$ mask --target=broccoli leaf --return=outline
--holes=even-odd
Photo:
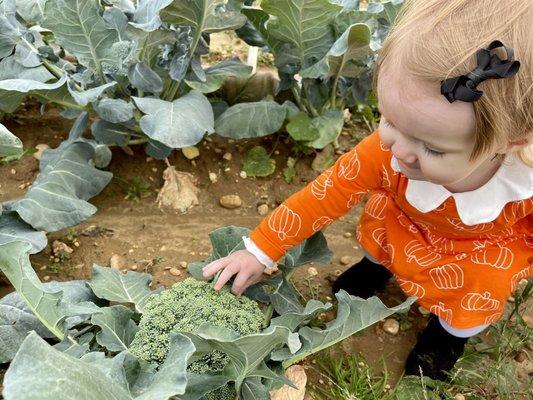
[[[111,351],[118,352],[128,349],[138,329],[136,324],[131,318],[133,314],[132,310],[120,305],[109,307],[101,308],[98,314],[93,315],[91,319],[91,323],[98,326],[102,329],[96,336],[97,342]]]
[[[0,246],[0,269],[6,276],[26,303],[31,311],[35,314],[48,330],[61,340],[64,336],[64,321],[66,316],[60,304],[62,292],[54,292],[46,290],[41,283],[37,275],[31,266],[28,254],[31,248],[30,244],[26,242],[12,242]]]
[[[0,157],[9,156],[20,156],[23,152],[23,148],[22,141],[17,137],[10,132],[4,125],[0,124]]]
[[[142,313],[147,300],[153,294],[158,292],[149,290],[149,284],[152,279],[151,275],[143,273],[138,273],[133,271],[129,271],[125,274],[115,269],[103,267],[93,264],[93,275],[92,279],[89,283],[89,285],[96,295],[100,298],[112,301],[134,304],[137,312]]]
[[[417,298],[411,297],[401,304],[395,307],[389,308],[384,305],[377,297],[372,297],[366,300],[350,295],[341,289],[336,295],[338,302],[338,308],[337,317],[332,321],[327,324],[325,329],[311,328],[307,326],[303,327],[297,332],[302,342],[302,347],[295,354],[291,354],[286,348],[273,354],[272,359],[278,361],[283,361],[284,368],[288,368],[291,365],[307,357],[312,354],[331,346],[346,338],[395,313],[407,310]]]
[[[292,268],[311,263],[321,263],[325,264],[329,263],[333,254],[331,250],[328,247],[326,239],[322,232],[318,231],[305,241],[294,247],[287,252],[284,258],[283,267],[288,268]]]
[[[259,333],[240,336],[229,330],[208,325],[203,325],[194,333],[183,333],[192,340],[197,350],[197,354],[207,354],[211,352],[215,349],[227,354],[230,360],[225,370],[235,383],[237,391],[240,391],[243,382],[263,361],[272,351],[286,344],[292,352],[296,352],[300,348],[301,344],[296,335],[292,333],[287,327],[272,326]]]

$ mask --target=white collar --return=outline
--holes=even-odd
[[[450,197],[454,198],[459,217],[464,225],[474,225],[494,221],[502,211],[507,203],[530,198],[533,194],[533,168],[528,167],[515,156],[508,155],[494,175],[486,184],[475,190],[461,193],[452,193],[443,186],[426,181],[408,180],[406,192],[406,199],[414,207],[424,213],[434,210]],[[400,167],[396,158],[392,155],[391,166],[394,171],[400,172]]]

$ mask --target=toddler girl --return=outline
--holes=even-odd
[[[203,271],[206,277],[223,270],[215,286],[218,291],[234,274],[233,292],[239,294],[260,279],[264,267],[274,265],[289,249],[347,212],[369,194],[356,236],[366,255],[360,262],[343,273],[333,285],[333,292],[343,289],[352,295],[368,298],[393,276],[406,294],[418,297],[418,303],[431,312],[429,322],[407,359],[406,373],[444,379],[462,353],[468,338],[482,331],[501,317],[506,300],[522,279],[532,276],[533,264],[533,54],[533,8],[531,0],[407,0],[381,50],[375,73],[374,86],[382,116],[378,130],[367,137],[306,187],[290,197],[261,222],[245,241],[246,248],[207,265]]]

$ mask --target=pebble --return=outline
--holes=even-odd
[[[392,335],[397,335],[399,331],[399,326],[400,328],[399,322],[393,318],[390,318],[386,319],[382,326],[382,329],[386,332]]]
[[[341,270],[335,270],[334,275],[338,277],[339,276],[343,273],[342,272]]]
[[[50,281],[51,277],[50,279],[50,276],[47,275],[43,277],[43,280],[46,282]]]
[[[146,162],[150,162],[154,161],[154,158],[152,157],[147,157],[146,160]]]
[[[138,266],[137,265],[133,265],[129,268],[134,271],[138,269]]]
[[[228,161],[232,160],[232,154],[228,152],[223,155],[223,159]]]
[[[220,205],[225,208],[230,209],[234,209],[238,208],[242,206],[242,202],[241,198],[237,195],[224,195],[226,196],[222,196],[219,200]]]
[[[34,159],[41,160],[42,155],[44,151],[45,150],[50,148],[50,146],[46,144],[38,144],[34,147],[38,150],[33,154]]]
[[[232,170],[230,169],[232,168],[228,167],[224,169],[224,172],[229,172]]]
[[[328,301],[332,301],[332,298],[330,296],[326,296],[326,300]]]
[[[158,172],[158,169],[154,167],[150,169],[153,170],[151,171],[155,173]]]
[[[264,216],[268,214],[269,212],[269,208],[267,204],[262,204],[257,207],[257,211],[259,215]]]
[[[351,260],[351,257],[349,256],[343,256],[342,258],[341,256],[340,262],[342,265],[346,265],[350,264]]]
[[[52,245],[52,250],[54,255],[67,254],[71,254],[74,250],[63,242],[58,240],[55,240]]]
[[[113,268],[119,270],[123,268],[126,262],[126,260],[121,256],[117,254],[113,254],[110,259],[109,263],[111,268]]]
[[[188,264],[186,261],[181,261],[179,264],[180,267],[183,268],[187,268]]]
[[[350,232],[345,232],[344,235],[345,238],[349,238],[352,237],[352,233]]]
[[[200,155],[199,150],[197,147],[193,146],[189,147],[182,148],[182,152],[185,157],[190,160],[191,160],[199,156]]]
[[[308,275],[313,276],[317,276],[318,274],[318,272],[316,268],[314,267],[309,267],[307,271],[308,273]]]
[[[182,272],[176,268],[170,268],[169,273],[174,276],[181,276]]]
[[[15,175],[16,174],[16,170],[15,169],[11,169],[10,173],[11,171],[11,174]]]
[[[240,171],[239,175],[242,179],[246,179],[247,177],[247,173],[244,171]]]
[[[214,149],[215,153],[220,154],[224,151],[223,150],[219,148],[216,148]]]
[[[465,396],[462,394],[457,394],[454,396],[454,400],[466,400]]]
[[[212,172],[209,172],[209,178],[212,183],[216,183],[218,179],[217,174]]]
[[[60,261],[60,259],[56,257],[56,259],[55,257],[53,261],[56,263],[59,263]]]
[[[167,249],[168,248],[164,245],[160,247],[160,251],[166,251]]]

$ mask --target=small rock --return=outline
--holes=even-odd
[[[346,238],[348,238],[352,237],[352,233],[350,232],[345,232],[343,236]]]
[[[214,149],[215,153],[219,154],[223,153],[223,150],[219,148],[216,148]]]
[[[160,251],[166,251],[167,249],[168,248],[164,245],[160,247]]]
[[[32,156],[38,160],[41,160],[42,155],[44,151],[45,150],[50,148],[49,145],[45,144],[38,144],[34,147],[38,150]]]
[[[43,266],[42,266],[38,269],[42,271],[48,268],[47,267],[46,265],[45,265]]]
[[[516,362],[521,363],[526,360],[526,353],[522,351],[518,351],[514,358],[514,359]]]
[[[174,276],[181,276],[182,274],[182,272],[176,268],[170,268],[169,271],[170,274]]]
[[[51,277],[50,279],[50,276],[47,275],[43,277],[43,280],[46,282],[50,281]]]
[[[318,274],[318,272],[316,268],[314,267],[309,267],[307,271],[308,273],[308,275],[313,276],[317,276]]]
[[[53,261],[56,263],[59,263],[60,261],[60,259],[56,257],[56,259],[55,257]]]
[[[279,155],[280,154],[279,150],[275,150],[274,153],[275,155]]]
[[[16,174],[16,170],[15,169],[11,169],[11,171],[10,171],[12,175],[15,175]]]
[[[52,248],[53,254],[57,256],[63,254],[71,254],[73,251],[73,249],[67,245],[65,243],[58,240],[55,240],[52,245]]]
[[[231,161],[232,159],[232,154],[228,152],[224,154],[223,157],[224,160]]]
[[[342,272],[341,270],[335,270],[334,275],[338,277],[339,276],[343,273]]]
[[[259,215],[264,216],[268,214],[269,212],[269,208],[267,204],[262,204],[257,207],[257,211]]]
[[[350,264],[351,260],[351,257],[349,256],[343,256],[342,258],[341,256],[340,262],[342,265],[346,265]]]
[[[224,169],[224,172],[229,172],[232,170],[230,169],[232,168],[228,167]]]
[[[135,265],[133,265],[129,268],[134,271],[136,271],[138,268],[138,266],[134,264]]]
[[[133,156],[134,154],[133,150],[128,146],[125,146],[121,147],[121,148],[125,154],[127,154],[129,156]]]
[[[263,194],[259,197],[262,199],[267,199],[268,197],[268,195],[267,194]]]
[[[189,147],[182,148],[182,152],[185,157],[190,160],[191,160],[199,156],[200,155],[199,150],[197,147],[193,146]]]
[[[179,264],[180,267],[185,269],[186,267],[187,269],[188,263],[185,261],[181,261]]]
[[[129,249],[128,252],[130,254],[132,254],[134,251],[134,249]]]
[[[159,172],[157,171],[159,170],[155,167],[151,168],[151,171],[155,173]]]
[[[399,331],[400,326],[398,321],[393,318],[389,318],[387,319],[386,319],[382,326],[382,329],[386,332],[392,335],[397,335]]]
[[[234,209],[238,208],[242,206],[242,202],[241,198],[237,195],[225,195],[220,198],[219,202],[222,207],[229,209]]]
[[[326,300],[328,301],[332,301],[332,298],[330,296],[326,296]]]
[[[110,259],[109,263],[111,268],[115,269],[120,270],[125,266],[126,262],[126,260],[121,256],[117,254],[113,254]]]
[[[155,159],[152,157],[147,157],[146,160],[146,162],[151,162]]]
[[[216,183],[218,179],[217,174],[213,173],[214,172],[209,172],[209,178],[212,183]]]
[[[247,173],[244,171],[240,171],[239,175],[242,179],[246,179],[247,177]]]
[[[75,247],[79,247],[80,245],[81,244],[77,241],[73,242],[73,243]]]
[[[464,395],[459,393],[460,394],[456,394],[454,397],[454,400],[466,400],[466,399]]]

